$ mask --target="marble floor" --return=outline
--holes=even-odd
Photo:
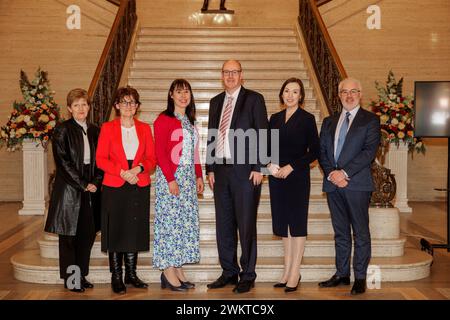
[[[9,260],[12,255],[26,248],[37,248],[37,238],[42,235],[43,217],[18,216],[17,212],[21,204],[17,202],[0,203],[0,299],[11,300],[61,300],[82,299],[90,300],[94,299],[147,300],[175,300],[192,299],[196,300],[217,299],[224,300],[233,299],[258,300],[262,299],[285,300],[293,299],[308,300],[450,300],[450,253],[442,249],[435,249],[434,260],[429,277],[418,281],[381,283],[381,288],[369,290],[363,295],[355,297],[349,294],[350,287],[342,287],[327,289],[319,289],[316,283],[302,283],[299,290],[295,293],[287,294],[282,290],[274,289],[271,283],[257,283],[254,289],[249,293],[238,295],[231,292],[231,286],[207,292],[206,283],[197,283],[197,288],[186,293],[179,293],[161,289],[159,283],[151,283],[147,290],[129,289],[126,295],[116,295],[112,293],[109,284],[96,284],[95,288],[82,294],[73,293],[66,290],[59,285],[45,285],[26,283],[15,280],[13,276],[13,270]],[[406,247],[420,248],[420,240],[423,236],[433,243],[444,243],[446,239],[446,204],[442,202],[412,202],[413,214],[401,214],[401,230],[402,236],[407,238]]]

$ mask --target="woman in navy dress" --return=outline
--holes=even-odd
[[[273,231],[275,235],[283,238],[284,252],[284,272],[280,281],[274,287],[284,287],[286,292],[296,291],[300,280],[300,266],[303,255],[307,233],[307,222],[310,191],[310,164],[318,158],[320,150],[320,146],[317,128],[314,116],[302,109],[305,95],[302,80],[295,78],[290,78],[283,83],[279,94],[280,102],[284,106],[284,110],[272,115],[270,119],[270,130],[279,130],[279,163],[270,163],[268,168],[272,174],[269,178]]]

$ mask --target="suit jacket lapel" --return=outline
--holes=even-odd
[[[218,100],[218,105],[212,107],[215,107],[216,111],[215,115],[214,113],[215,121],[215,128],[217,128],[218,129],[220,125],[220,120],[223,107],[224,100],[226,95],[225,92],[222,92],[220,97]]]
[[[230,129],[235,129],[235,123],[237,119],[238,115],[242,108],[244,104],[246,96],[246,89],[243,87],[241,87],[235,106],[233,113],[233,114],[230,125]]]
[[[332,147],[329,151],[329,158],[333,160],[333,163],[335,163],[334,157],[335,141],[335,136],[338,123],[340,118],[340,114],[336,114],[332,119],[331,126],[330,125],[331,143]]]
[[[348,131],[341,151],[340,158],[346,154],[345,150],[351,142],[351,136],[356,129],[360,126],[364,124],[364,116],[363,111],[360,106],[360,108],[356,114],[354,119]]]
[[[125,164],[127,162],[126,155],[124,149],[122,138],[122,132],[121,127],[120,118],[119,118],[115,120],[114,125],[114,136],[116,136],[118,140],[119,143],[118,146],[120,150],[122,160]]]
[[[138,160],[136,159],[141,159],[141,155],[143,154],[144,142],[144,138],[143,140],[144,135],[143,131],[143,127],[135,120],[135,125],[138,141],[138,147],[134,161]],[[139,163],[133,163],[133,167],[134,167]]]

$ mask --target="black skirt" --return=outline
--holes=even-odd
[[[101,243],[103,252],[128,252],[149,251],[150,247],[150,185],[145,187],[140,187],[136,185],[131,185],[127,182],[121,187],[113,187],[103,186],[102,196]]]
[[[300,171],[294,171],[285,179],[279,179],[272,176],[269,177],[269,184],[271,205],[273,233],[278,236],[283,237],[287,237],[289,228],[291,236],[298,237],[302,237],[307,236],[307,228],[308,212],[310,192],[310,170],[302,170]]]

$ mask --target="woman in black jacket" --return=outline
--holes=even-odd
[[[279,93],[280,103],[284,106],[283,110],[271,116],[269,126],[271,131],[279,131],[279,140],[272,143],[272,147],[278,142],[279,158],[278,163],[271,163],[268,168],[272,174],[269,178],[269,184],[272,214],[273,234],[283,238],[284,252],[284,271],[280,282],[273,286],[283,288],[287,292],[296,291],[301,278],[300,271],[301,262],[304,252],[307,233],[307,225],[310,191],[310,164],[318,158],[320,150],[320,143],[314,115],[310,114],[302,108],[305,97],[305,92],[302,80],[295,78],[290,78],[283,83]]]
[[[95,165],[95,158],[99,131],[98,127],[87,122],[90,105],[89,97],[86,91],[82,89],[75,89],[70,91],[67,97],[67,105],[72,117],[56,127],[52,140],[53,154],[56,166],[56,174],[44,231],[59,234],[59,254],[60,276],[64,281],[64,286],[75,292],[84,292],[86,288],[93,288],[92,284],[84,278],[89,274],[89,263],[91,250],[97,233],[100,229],[99,189],[101,185],[103,174]],[[81,278],[71,277],[72,274],[77,275],[73,268],[67,269],[71,266],[79,267]]]

